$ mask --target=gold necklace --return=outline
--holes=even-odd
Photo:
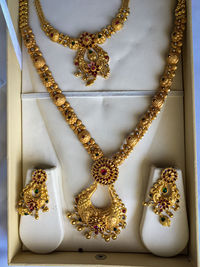
[[[122,29],[124,22],[126,21],[129,14],[129,0],[123,0],[120,8],[116,16],[112,21],[111,25],[109,25],[104,28],[99,32],[92,34],[87,32],[83,32],[78,38],[73,38],[60,32],[51,25],[46,19],[41,5],[40,0],[35,0],[35,4],[37,13],[39,18],[42,29],[49,38],[53,41],[78,51],[74,60],[74,63],[77,69],[75,76],[80,77],[85,81],[87,86],[93,84],[98,74],[104,78],[108,78],[110,72],[109,65],[109,57],[107,53],[102,48],[97,45],[102,44],[106,41],[106,39],[111,37],[111,35]]]
[[[161,109],[170,90],[180,56],[182,44],[183,34],[185,27],[186,19],[185,10],[185,0],[177,0],[177,5],[175,11],[175,23],[173,31],[171,35],[171,42],[169,52],[167,58],[167,63],[163,74],[160,80],[159,90],[155,94],[147,111],[138,122],[135,130],[131,132],[118,152],[109,159],[104,156],[103,152],[99,146],[91,136],[82,122],[78,117],[55,81],[37,44],[32,30],[29,25],[28,6],[28,0],[19,0],[19,25],[23,39],[35,67],[42,81],[54,103],[61,112],[67,122],[93,160],[92,175],[95,181],[90,187],[80,193],[75,200],[74,212],[66,214],[67,216],[76,227],[78,231],[84,230],[84,234],[88,239],[99,234],[107,241],[111,238],[115,240],[120,232],[120,228],[124,228],[126,224],[126,210],[125,206],[119,198],[114,188],[114,183],[118,177],[118,168],[128,156],[136,145],[142,138],[149,128],[152,122],[157,116]],[[111,205],[106,208],[95,208],[91,202],[91,197],[95,191],[99,183],[108,186],[111,197]]]

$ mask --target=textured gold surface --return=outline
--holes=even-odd
[[[112,21],[111,25],[109,25],[104,28],[99,32],[92,34],[93,33],[84,32],[77,38],[73,38],[68,35],[61,33],[50,24],[46,19],[41,5],[40,0],[35,0],[35,4],[37,13],[40,20],[41,28],[50,39],[51,40],[60,44],[64,46],[68,46],[70,49],[77,50],[77,53],[74,60],[74,63],[77,69],[75,76],[80,77],[85,81],[87,86],[92,85],[96,79],[98,75],[104,78],[108,78],[110,72],[109,65],[109,57],[107,53],[102,48],[97,45],[102,44],[106,41],[106,39],[111,37],[111,35],[122,29],[124,22],[126,21],[130,11],[129,6],[129,0],[123,0],[120,8],[116,16]]]
[[[39,212],[40,208],[43,212],[47,212],[49,210],[46,204],[49,202],[48,192],[47,191],[46,184],[47,176],[45,171],[41,169],[38,169],[33,171],[32,177],[32,181],[27,185],[25,187],[22,191],[20,195],[20,199],[18,203],[18,208],[17,208],[20,215],[31,215],[35,216],[35,220],[39,218]]]
[[[145,206],[153,206],[153,210],[155,214],[159,215],[159,219],[160,223],[164,226],[170,226],[171,222],[170,218],[172,218],[174,214],[170,211],[172,210],[176,211],[179,207],[179,203],[180,199],[179,191],[176,185],[176,181],[178,177],[177,171],[173,168],[167,168],[162,171],[161,176],[153,186],[150,190],[149,197],[149,201],[145,202],[144,203]]]
[[[126,209],[120,198],[118,196],[115,190],[113,185],[109,185],[109,190],[111,199],[111,203],[108,207],[102,208],[98,208],[93,205],[91,201],[92,196],[96,190],[97,184],[95,181],[90,187],[83,191],[76,197],[76,201],[74,207],[74,212],[67,213],[67,216],[78,231],[84,231],[85,238],[89,239],[92,237],[97,237],[99,234],[107,243],[111,238],[115,240],[120,232],[120,228],[125,228],[126,224]]]

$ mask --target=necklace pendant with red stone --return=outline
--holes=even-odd
[[[105,39],[103,35],[99,34],[92,34],[85,32],[80,35],[80,36],[78,40],[78,50],[76,56],[74,60],[74,63],[77,69],[75,76],[80,77],[85,81],[87,86],[92,85],[96,79],[98,75],[103,77],[104,78],[108,78],[110,71],[108,61],[109,63],[109,57],[107,53],[102,48],[98,46],[99,43],[103,43]]]

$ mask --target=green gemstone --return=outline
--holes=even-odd
[[[165,186],[162,191],[164,192],[162,193],[167,193],[167,188]]]
[[[46,204],[47,203],[50,201],[46,200]]]
[[[35,190],[36,195],[39,191],[38,189],[35,189]]]
[[[116,231],[117,231],[117,228],[114,227],[113,230]]]
[[[26,213],[24,213],[25,216],[26,214],[26,216],[30,214]]]
[[[99,33],[98,38],[101,38],[103,36],[100,34]]]
[[[89,54],[90,54],[94,51],[91,50],[89,50]]]
[[[76,42],[72,41],[72,45],[75,45],[75,43]]]
[[[165,218],[163,217],[161,217],[161,221],[164,222],[165,220]]]

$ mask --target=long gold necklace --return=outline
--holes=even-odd
[[[118,168],[133,150],[136,145],[142,138],[149,128],[152,122],[157,116],[161,109],[170,90],[180,56],[182,44],[183,34],[185,27],[186,19],[185,10],[185,0],[177,0],[177,5],[175,11],[175,23],[173,31],[171,35],[171,42],[169,52],[167,58],[167,63],[163,74],[160,80],[160,85],[158,90],[155,94],[147,111],[139,121],[134,131],[129,134],[119,151],[109,159],[105,157],[102,150],[92,137],[67,100],[55,81],[37,44],[32,30],[29,25],[28,6],[28,0],[19,0],[19,25],[24,42],[37,71],[52,100],[61,112],[67,122],[91,157],[94,162],[91,173],[95,181],[90,187],[80,193],[75,199],[74,212],[66,214],[67,216],[76,227],[79,232],[83,230],[87,239],[91,238],[100,234],[107,242],[110,238],[115,239],[120,232],[120,228],[124,228],[126,224],[126,208],[117,194],[114,188],[114,183],[118,177]],[[104,185],[108,186],[111,198],[111,205],[105,208],[97,208],[91,203],[91,198],[96,189],[98,184]]]
[[[73,38],[60,32],[51,25],[46,19],[41,5],[40,0],[35,0],[35,4],[38,16],[40,20],[41,27],[44,32],[51,40],[60,44],[66,47],[67,46],[71,49],[77,50],[76,57],[75,55],[74,63],[77,69],[77,72],[75,72],[75,76],[80,77],[85,81],[87,86],[93,84],[98,74],[104,78],[108,78],[110,72],[109,65],[109,57],[107,53],[102,48],[97,45],[102,44],[106,41],[106,39],[111,37],[111,35],[122,29],[124,22],[126,21],[129,14],[129,0],[123,0],[120,8],[116,16],[112,21],[112,23],[104,28],[99,32],[92,34],[87,32],[83,32],[78,38]]]

